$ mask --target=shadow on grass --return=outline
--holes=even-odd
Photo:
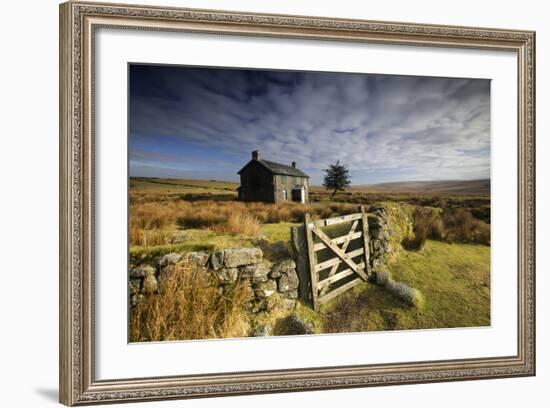
[[[410,308],[407,304],[397,299],[380,286],[369,284],[362,284],[353,290],[339,297],[321,309],[323,331],[327,333],[340,333],[364,331],[386,330],[390,330],[398,328],[402,314],[407,312]]]

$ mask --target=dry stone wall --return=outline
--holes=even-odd
[[[130,303],[133,306],[137,305],[144,295],[156,293],[159,285],[173,273],[181,269],[176,266],[188,266],[201,268],[215,276],[220,293],[238,280],[248,280],[254,293],[254,300],[262,301],[278,292],[282,297],[293,301],[298,298],[298,291],[299,281],[296,271],[296,263],[289,255],[274,262],[265,259],[261,248],[231,248],[210,253],[202,252],[191,252],[184,255],[176,253],[171,253],[158,258],[153,265],[142,265],[129,271],[129,281]]]
[[[274,261],[267,260],[261,248],[231,248],[210,253],[204,252],[192,252],[185,254],[171,253],[158,258],[153,265],[142,265],[129,271],[129,283],[130,303],[135,306],[144,295],[156,293],[163,280],[176,270],[175,266],[185,264],[202,268],[216,277],[220,293],[238,280],[248,280],[253,291],[255,300],[262,301],[276,293],[292,302],[299,298],[307,303],[311,296],[311,285],[307,257],[299,254],[307,254],[306,241],[303,227],[292,227],[291,232],[291,243],[294,250],[291,256],[284,241],[269,246],[270,259],[278,259]],[[368,214],[370,258],[375,280],[377,271],[385,271],[385,265],[395,259],[401,249],[401,243],[404,238],[411,235],[413,229],[412,206],[398,203],[383,203],[370,206]]]

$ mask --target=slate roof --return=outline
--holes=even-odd
[[[298,169],[291,166],[286,165],[262,159],[256,160],[253,159],[242,168],[238,173],[239,175],[251,162],[256,161],[263,165],[270,171],[274,174],[294,176],[309,178],[307,174]]]

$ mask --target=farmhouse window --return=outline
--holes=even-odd
[[[287,177],[286,175],[282,175],[281,178],[281,182],[282,184],[286,184],[287,182]]]
[[[296,176],[292,176],[291,180],[293,185],[297,185],[296,184],[297,177]]]

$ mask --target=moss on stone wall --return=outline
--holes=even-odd
[[[380,202],[372,205],[369,209],[369,226],[371,242],[370,241],[373,266],[375,270],[383,264],[391,264],[396,260],[402,250],[402,244],[403,239],[414,235],[413,228],[413,219],[415,207],[406,203],[384,202]]]

